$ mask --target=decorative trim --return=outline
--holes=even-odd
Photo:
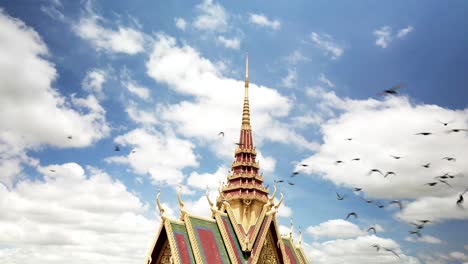
[[[227,214],[221,213],[217,211],[214,215],[215,218],[222,237],[229,255],[231,262],[231,263],[235,263],[242,264],[242,259],[240,263],[239,262],[236,256],[235,247],[231,242],[230,238],[225,228],[224,223],[222,218],[222,214],[228,219],[230,218]],[[233,226],[232,222],[230,226]],[[233,238],[236,239],[236,237]],[[234,235],[236,234],[231,234]]]
[[[154,237],[152,245],[150,248],[150,249],[145,260],[145,264],[147,264],[151,263],[151,256],[153,252],[160,235],[164,226],[165,218],[162,218],[162,222],[161,222],[155,237]]]

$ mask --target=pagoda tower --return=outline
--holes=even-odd
[[[259,172],[260,166],[256,160],[257,152],[253,143],[252,130],[250,122],[249,93],[248,60],[246,56],[244,101],[239,141],[234,151],[234,160],[231,166],[231,171],[227,178],[227,183],[220,186],[218,196],[214,204],[206,193],[206,197],[212,213],[210,218],[193,215],[186,211],[179,191],[177,195],[180,208],[180,219],[171,219],[167,217],[159,199],[161,193],[158,193],[156,201],[161,217],[160,227],[144,264],[258,264],[309,264],[302,248],[302,238],[295,244],[293,240],[293,225],[288,236],[282,237],[279,233],[279,228],[276,216],[277,211],[283,200],[283,193],[276,204],[275,199],[277,190],[275,184],[273,194],[269,196],[269,191],[263,184],[263,177]]]

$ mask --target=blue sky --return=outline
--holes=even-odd
[[[282,233],[287,233],[291,216],[303,232],[304,248],[313,263],[468,263],[468,240],[462,231],[467,229],[468,210],[455,204],[459,194],[468,189],[468,136],[466,131],[453,132],[449,129],[468,129],[467,50],[466,1],[339,1],[265,1],[249,2],[187,1],[1,1],[0,6],[0,169],[0,210],[7,213],[0,218],[0,259],[4,263],[58,263],[70,258],[67,252],[77,252],[75,263],[89,263],[106,260],[116,263],[142,262],[161,220],[153,202],[158,189],[162,190],[162,200],[172,216],[179,217],[175,191],[181,185],[184,200],[193,214],[210,214],[204,195],[207,187],[212,197],[216,196],[219,181],[226,178],[240,130],[242,105],[245,50],[249,51],[252,127],[266,184],[272,185],[275,179],[291,180],[296,184],[278,186],[287,198],[277,214]],[[432,220],[421,230],[422,238],[407,233],[422,219]],[[399,83],[404,83],[397,96],[380,96],[380,92]],[[445,173],[455,175],[448,186],[434,178]],[[388,252],[376,252],[372,244],[394,249],[401,259]],[[397,173],[385,179],[377,173],[367,173],[374,168]],[[359,214],[357,219],[343,220],[351,210]],[[403,210],[388,203],[396,199],[403,202]],[[343,201],[337,201],[335,192],[347,195]],[[366,231],[371,225],[378,229],[375,235]],[[432,132],[431,136],[415,136],[420,132]],[[353,187],[363,187],[363,192],[352,192]],[[292,171],[300,171],[298,176],[290,178]],[[443,160],[446,156],[455,157],[456,161]],[[217,136],[219,131],[225,131],[225,138]],[[424,184],[436,181],[434,188]],[[374,200],[369,205],[362,198]],[[391,155],[403,156],[397,161]],[[386,205],[381,210],[375,203]]]

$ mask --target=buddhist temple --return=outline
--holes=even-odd
[[[249,97],[248,59],[246,56],[245,87],[240,138],[234,151],[234,159],[231,172],[227,177],[227,183],[220,186],[218,196],[215,202],[211,201],[207,193],[206,197],[212,212],[210,218],[192,215],[185,210],[183,202],[178,191],[178,198],[181,214],[180,219],[171,219],[165,215],[165,211],[159,200],[160,192],[156,198],[156,202],[161,214],[161,224],[144,264],[226,264],[230,263],[269,264],[309,264],[301,245],[301,237],[296,243],[293,239],[293,225],[288,236],[280,236],[276,213],[284,198],[283,193],[275,204],[275,198],[277,193],[276,184],[271,195],[269,189],[263,185],[263,176],[259,172],[260,167],[256,159],[257,152],[253,140],[250,120]]]

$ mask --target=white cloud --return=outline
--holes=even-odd
[[[328,238],[349,238],[366,235],[367,233],[366,231],[362,230],[356,225],[348,221],[340,219],[332,219],[334,220],[329,220],[320,224],[316,226],[309,226],[306,231],[308,234],[312,235],[315,239],[323,237]]]
[[[428,219],[435,222],[440,222],[445,220],[454,219],[459,219],[461,220],[468,219],[468,210],[461,208],[456,205],[456,202],[458,198],[458,195],[452,195],[451,192],[457,192],[453,190],[448,190],[446,194],[442,197],[434,197],[429,195],[416,200],[406,205],[403,211],[399,212],[397,215],[397,217],[405,221],[409,222],[422,219]],[[462,185],[466,187],[466,184]]]
[[[127,105],[125,110],[131,120],[137,123],[145,125],[154,125],[159,123],[157,118],[154,112],[152,111],[146,111],[142,109],[139,108],[136,104],[131,102]]]
[[[341,263],[354,264],[397,263],[419,264],[421,262],[414,257],[405,255],[398,244],[392,240],[372,235],[370,236],[360,236],[354,239],[340,239],[328,241],[321,243],[314,243],[310,245],[303,243],[308,258],[318,264],[343,264]],[[399,258],[392,253],[382,249],[378,251],[371,245],[376,244],[393,250],[401,257]]]
[[[340,47],[330,35],[326,34],[321,35],[315,32],[311,32],[311,37],[312,43],[313,43],[319,48],[323,50],[324,50],[325,55],[329,56],[333,59],[337,59],[341,56],[343,55],[344,51],[342,47]]]
[[[295,65],[301,62],[311,61],[310,60],[310,59],[302,54],[299,50],[294,50],[293,52],[284,58],[284,59],[288,64]]]
[[[334,88],[335,86],[335,84],[328,79],[322,72],[319,76],[318,80],[324,84],[331,88]]]
[[[448,255],[454,259],[461,261],[463,261],[465,264],[467,260],[468,262],[468,256],[465,254],[464,253],[455,251],[456,252],[452,252]]]
[[[94,93],[98,96],[103,96],[103,85],[106,80],[106,73],[102,70],[98,69],[94,69],[87,72],[85,77],[82,82],[82,85],[85,90],[89,92]]]
[[[152,180],[156,184],[168,184],[173,187],[181,184],[184,178],[182,171],[183,168],[199,166],[194,151],[194,145],[189,141],[177,138],[172,132],[167,130],[163,133],[156,131],[152,131],[145,129],[135,129],[123,135],[119,136],[115,139],[116,143],[124,147],[130,147],[125,156],[116,156],[105,159],[109,162],[129,164],[135,173],[142,174],[149,174]]]
[[[102,25],[109,22],[92,10],[92,2],[90,1],[86,3],[85,15],[81,16],[78,23],[73,26],[73,29],[78,36],[91,42],[97,50],[103,50],[108,52],[123,53],[133,55],[142,52],[144,49],[145,35],[136,28],[124,26],[119,24],[116,30]]]
[[[226,182],[227,177],[229,173],[229,168],[222,166],[220,166],[215,173],[204,173],[192,172],[189,176],[186,183],[190,186],[203,190],[216,191],[220,185],[221,182]]]
[[[105,111],[99,104],[95,97],[80,98],[72,97],[71,99],[64,97],[51,86],[57,76],[57,72],[53,64],[44,58],[48,55],[47,47],[36,32],[21,21],[13,18],[0,11],[0,30],[5,37],[0,40],[0,57],[9,63],[0,63],[0,116],[0,167],[5,173],[1,174],[0,181],[10,186],[16,177],[20,174],[23,163],[35,166],[34,161],[25,154],[26,150],[48,145],[59,147],[80,147],[87,146],[108,134],[109,130],[105,118]],[[68,139],[72,134],[73,140]]]
[[[27,180],[19,182],[16,186],[8,190],[0,184],[0,209],[3,213],[0,217],[0,240],[3,246],[0,250],[0,262],[5,263],[46,263],[50,264],[67,262],[72,264],[85,263],[94,263],[110,261],[114,263],[137,263],[142,262],[159,222],[147,218],[143,215],[147,210],[147,205],[143,204],[135,195],[129,192],[121,182],[112,180],[106,173],[91,169],[88,177],[82,167],[75,163],[68,163],[60,165],[51,165],[39,168],[40,173],[44,176],[44,180]],[[70,252],[74,252],[74,257],[70,259]]]
[[[187,23],[183,18],[177,17],[179,18],[175,18],[175,23],[176,27],[180,29],[181,30],[185,30],[187,25]]]
[[[393,34],[392,28],[388,26],[384,26],[379,29],[375,30],[374,31],[373,33],[376,38],[375,44],[380,47],[382,48],[386,48],[395,38],[395,37],[399,38],[403,38],[412,31],[415,29],[411,26],[398,30],[397,35]]]
[[[65,23],[66,19],[63,13],[63,4],[58,0],[56,1],[51,1],[45,5],[41,5],[40,10],[51,18]]]
[[[405,240],[411,242],[420,242],[432,244],[440,244],[444,243],[443,241],[438,238],[428,235],[424,235],[421,237],[406,237]]]
[[[239,39],[235,37],[230,39],[222,36],[218,36],[217,41],[223,45],[224,47],[232,49],[239,49],[240,45],[240,41]]]
[[[268,27],[274,30],[276,30],[280,29],[281,24],[279,20],[275,19],[276,20],[271,20],[266,17],[265,15],[261,14],[250,14],[249,21],[254,24],[265,27]]]
[[[200,56],[198,52],[189,46],[178,47],[174,38],[166,35],[159,34],[147,65],[148,75],[157,81],[166,84],[171,89],[180,94],[192,97],[179,103],[165,106],[160,111],[162,119],[167,121],[174,125],[177,131],[186,137],[196,138],[202,146],[206,145],[217,154],[227,158],[232,156],[234,144],[238,140],[241,118],[244,85],[242,80],[235,80],[223,76],[212,62]],[[279,118],[286,116],[289,112],[292,105],[289,99],[279,94],[276,90],[251,83],[249,90],[252,123],[256,145],[266,140],[291,144],[311,149],[315,144],[308,142],[287,125],[279,121]],[[226,134],[223,138],[216,136],[221,130]]]
[[[135,82],[132,82],[130,81],[126,83],[126,88],[127,86],[128,91],[142,99],[147,100],[151,99],[150,98],[150,90],[146,87],[140,85]]]
[[[397,34],[398,39],[399,38],[402,38],[406,36],[408,34],[414,30],[415,29],[411,26],[408,26],[408,27],[400,29]]]
[[[298,76],[297,72],[295,68],[289,69],[288,68],[288,73],[281,81],[283,86],[287,87],[288,88],[293,88],[297,83]]]
[[[221,32],[225,31],[228,25],[228,15],[225,10],[224,7],[219,4],[215,3],[211,0],[204,0],[201,4],[197,5],[197,8],[200,13],[200,15],[195,18],[194,23],[195,28],[206,31],[217,31]]]

